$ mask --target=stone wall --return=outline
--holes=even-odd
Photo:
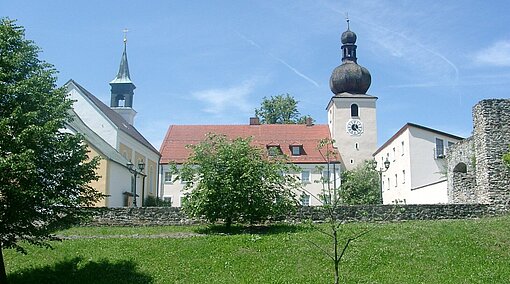
[[[341,206],[337,212],[339,220],[352,221],[374,221],[423,220],[444,219],[477,218],[488,216],[495,216],[507,212],[506,209],[494,207],[487,204],[449,204],[445,205],[400,205],[396,206],[390,205]],[[85,225],[104,226],[149,226],[203,224],[203,220],[189,219],[179,208],[167,207],[147,207],[145,208],[94,208],[86,209],[93,211],[93,220]],[[322,208],[313,206],[314,207],[302,207],[294,214],[288,216],[284,216],[274,221],[293,223],[298,223],[310,220],[317,222],[324,222],[327,216]]]
[[[492,99],[490,100],[483,100],[473,107],[473,117],[474,129],[473,134],[476,156],[476,170],[477,190],[481,195],[479,198],[480,202],[496,204],[507,204],[510,200],[510,172],[503,163],[502,156],[509,150],[510,138],[510,99]]]
[[[510,99],[490,99],[481,101],[473,107],[473,136],[453,146],[448,155],[448,197],[450,203],[481,203],[507,206],[510,202],[510,171],[504,164],[502,160],[503,154],[509,151],[510,137]],[[461,162],[467,166],[465,172],[456,170]]]
[[[476,187],[476,176],[474,144],[472,137],[470,137],[460,142],[455,144],[448,149],[447,162],[447,179],[448,187],[447,191],[448,197],[448,203],[460,204],[467,203],[477,203],[478,199]]]

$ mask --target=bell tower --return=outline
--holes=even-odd
[[[120,114],[126,121],[132,125],[134,124],[134,119],[136,112],[133,108],[133,100],[134,90],[136,87],[130,78],[126,48],[127,44],[127,40],[126,35],[124,37],[124,50],[122,55],[118,73],[116,77],[109,83],[111,87],[111,99],[110,108]],[[126,34],[127,30],[124,30]]]
[[[371,84],[371,76],[368,70],[357,63],[356,50],[356,44],[357,37],[355,33],[350,30],[349,19],[347,19],[347,30],[341,35],[342,63],[333,70],[330,80],[330,88],[333,95],[327,107],[328,117],[328,123],[332,137],[335,141],[335,145],[340,153],[341,157],[341,166],[343,170],[350,170],[365,160],[373,158],[372,154],[377,150],[376,97],[366,94]]]

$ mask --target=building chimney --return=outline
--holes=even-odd
[[[306,126],[312,126],[313,124],[313,119],[309,116],[307,117],[306,118]]]
[[[250,117],[250,125],[260,125],[260,121],[258,117]]]

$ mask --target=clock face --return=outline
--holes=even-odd
[[[363,132],[363,126],[362,122],[358,119],[352,119],[348,121],[346,125],[346,131],[351,135],[361,135]]]

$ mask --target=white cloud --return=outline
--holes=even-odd
[[[496,42],[490,46],[475,53],[474,59],[475,63],[480,64],[486,64],[494,66],[510,66],[510,40],[502,40],[497,42]]]
[[[203,111],[216,115],[219,115],[228,111],[243,112],[252,111],[251,106],[248,102],[248,97],[254,89],[255,85],[255,80],[247,80],[239,85],[221,89],[210,89],[193,92],[192,96],[196,99],[200,100],[205,106]]]
[[[254,41],[242,34],[238,32],[236,32],[242,39],[251,45],[262,51],[268,55],[270,57],[279,62],[285,66],[290,70],[300,77],[317,87],[319,87],[319,84],[314,80],[297,69],[282,59],[269,52],[265,51],[261,46]]]

